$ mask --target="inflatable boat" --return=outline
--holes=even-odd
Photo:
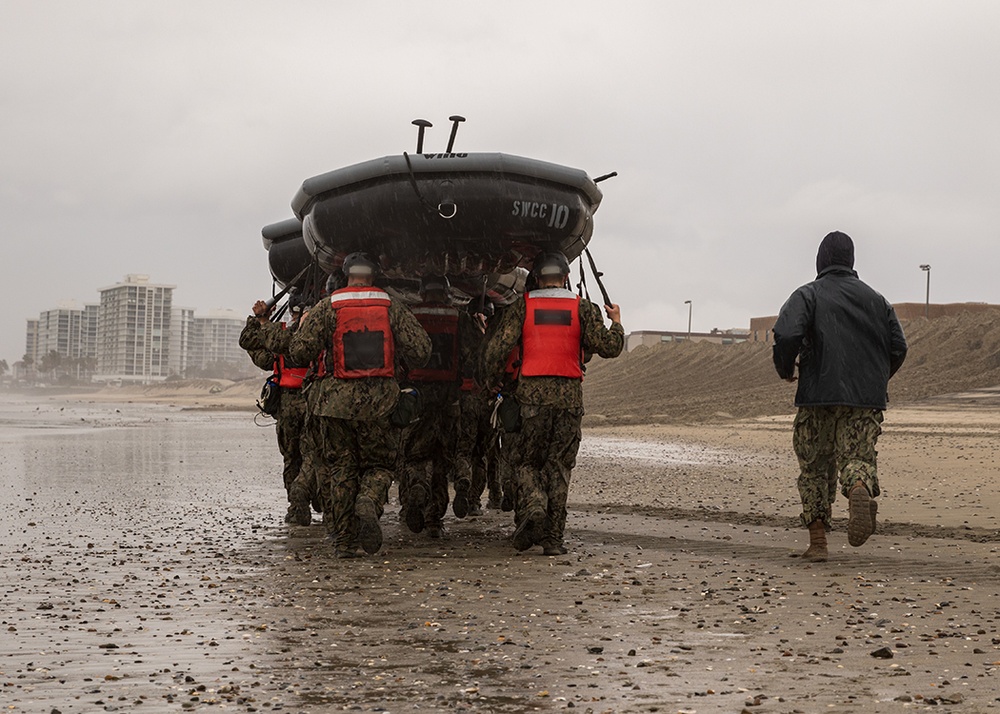
[[[387,281],[404,294],[412,292],[423,275],[448,275],[453,287],[469,299],[486,294],[490,301],[508,303],[523,287],[524,274],[537,254],[559,249],[572,262],[584,251],[593,233],[593,217],[603,198],[599,187],[584,171],[543,161],[500,153],[456,153],[452,151],[457,120],[446,153],[423,153],[423,128],[430,124],[416,120],[421,129],[417,153],[388,156],[348,166],[305,180],[290,204],[296,217],[267,226],[262,230],[272,275],[277,283],[287,285],[311,259],[325,274],[338,270],[347,254],[361,250],[379,259]]]

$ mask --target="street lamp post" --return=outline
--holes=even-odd
[[[689,308],[688,323],[687,336],[687,340],[690,341],[691,337],[692,315],[693,304],[691,300],[686,300],[685,303]]]
[[[927,264],[922,264],[919,266],[922,271],[926,272],[926,287],[925,310],[925,318],[929,318],[929,302],[930,280],[931,265]]]

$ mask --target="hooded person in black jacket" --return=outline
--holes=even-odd
[[[803,506],[802,521],[810,530],[810,545],[803,557],[814,562],[827,560],[826,530],[830,527],[832,503],[835,499],[838,477],[842,492],[849,500],[848,541],[854,547],[862,545],[875,530],[876,498],[879,494],[875,448],[887,402],[887,383],[904,361],[907,350],[905,337],[892,307],[884,297],[860,280],[854,269],[854,243],[848,235],[833,231],[822,240],[817,256],[817,279],[797,289],[782,307],[774,329],[773,361],[779,376],[788,381],[799,381],[795,401],[798,410],[793,429],[793,444],[801,469],[798,486]]]

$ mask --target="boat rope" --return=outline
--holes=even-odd
[[[454,213],[450,216],[443,216],[438,208],[435,208],[421,193],[418,186],[409,156],[407,152],[402,152],[407,166],[410,184],[417,197],[428,212],[448,218],[453,217]]]

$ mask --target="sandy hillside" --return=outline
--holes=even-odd
[[[795,387],[778,379],[773,370],[770,344],[755,343],[727,346],[704,343],[669,343],[653,348],[639,348],[612,361],[595,358],[588,368],[585,392],[589,423],[695,422],[791,413]],[[903,325],[911,348],[906,363],[889,387],[892,405],[909,404],[934,396],[1000,385],[1000,310],[981,313],[914,321]],[[210,409],[253,409],[266,375],[263,371],[259,377],[236,382],[204,379],[170,381],[147,386],[108,388],[91,396],[100,401],[155,402]]]
[[[771,346],[756,342],[727,346],[704,343],[668,343],[652,348],[639,348],[614,360],[595,360],[588,369],[585,387],[587,409],[593,421],[602,417],[619,422],[670,421],[699,421],[730,416],[740,418],[792,412],[795,386],[778,380],[771,363]],[[903,325],[911,348],[905,364],[890,384],[890,399],[894,405],[913,403],[928,397],[1000,384],[1000,310],[929,320],[915,320]]]

